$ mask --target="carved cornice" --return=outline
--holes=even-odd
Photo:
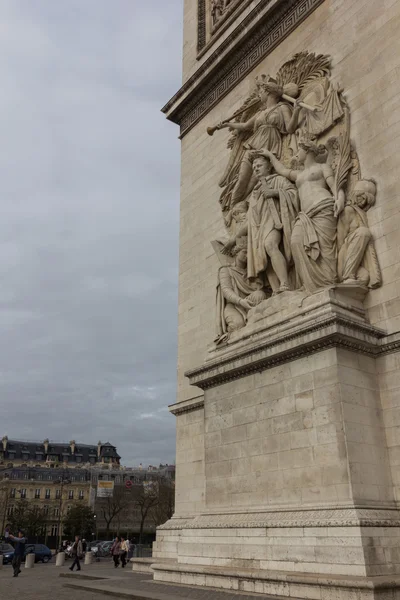
[[[281,528],[304,527],[400,527],[400,512],[396,509],[339,508],[335,509],[295,510],[253,513],[217,514],[204,514],[192,519],[171,519],[157,529],[159,530],[211,529],[238,528]]]
[[[169,411],[176,416],[179,415],[197,410],[198,410],[204,407],[204,395],[192,399],[183,401],[177,404],[172,405],[169,407]]]
[[[167,114],[168,119],[181,126],[181,137],[185,134],[201,119],[279,44],[306,18],[325,0],[282,0],[270,10],[266,9],[264,3],[260,3],[220,45],[188,80],[162,110]],[[199,20],[199,41],[203,34],[201,30]],[[258,21],[259,13],[265,13]],[[243,32],[247,32],[242,40]],[[236,40],[237,44],[232,47]]]
[[[212,359],[202,366],[185,373],[192,385],[205,389],[257,372],[333,347],[345,348],[371,356],[377,356],[385,351],[385,344],[380,343],[385,336],[385,332],[362,322],[345,318],[341,316],[333,315],[318,321],[313,322],[274,338],[267,338],[249,348],[240,349],[230,356]],[[397,342],[397,349],[400,349],[400,342]]]

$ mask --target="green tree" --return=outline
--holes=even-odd
[[[75,505],[69,510],[64,521],[63,528],[65,536],[72,538],[76,535],[78,535],[84,538],[89,538],[95,529],[95,524],[94,513],[89,506]]]
[[[24,499],[20,499],[14,504],[14,508],[12,514],[7,520],[10,523],[12,531],[15,535],[18,529],[22,529],[30,539],[36,538],[45,533],[46,525],[46,517],[43,508]]]

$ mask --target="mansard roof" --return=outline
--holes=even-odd
[[[47,451],[44,443],[31,442],[8,439],[5,452],[0,440],[0,455],[3,459],[28,461],[38,461],[45,460],[47,456],[52,456],[57,457],[62,462],[67,460],[69,463],[80,462],[84,463],[94,459],[97,463],[100,460],[98,456],[98,449],[96,445],[77,443],[74,444],[74,453],[69,443],[48,442]],[[115,447],[108,443],[101,446],[100,457],[107,456],[115,458],[120,458]]]

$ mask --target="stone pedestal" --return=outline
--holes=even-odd
[[[178,515],[158,529],[152,568],[156,580],[221,587],[231,589],[304,598],[352,597],[355,590],[360,597],[384,597],[389,587],[393,595],[400,584],[400,516],[395,499],[380,393],[382,382],[381,363],[390,347],[390,341],[384,332],[367,324],[362,304],[363,288],[338,286],[310,296],[281,296],[279,306],[275,299],[265,301],[250,317],[250,324],[223,348],[211,348],[206,363],[187,374],[190,382],[204,389],[204,405],[185,403],[186,415],[203,410],[205,483],[204,490],[204,510],[197,514]],[[175,563],[157,564],[157,557],[175,559]],[[177,430],[179,443],[190,443]],[[171,410],[181,415],[182,407],[176,404]]]
[[[85,553],[84,564],[87,565],[92,564],[93,562],[93,556],[92,552],[89,551]]]
[[[65,562],[65,553],[63,552],[58,552],[56,556],[56,567],[60,567],[64,566]]]
[[[27,554],[25,560],[25,568],[33,568],[35,563],[35,554],[33,553],[29,554]]]

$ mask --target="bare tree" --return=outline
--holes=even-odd
[[[142,542],[144,526],[146,519],[156,507],[159,503],[159,481],[144,481],[142,485],[135,487],[133,491],[133,502],[138,508],[140,512],[139,544],[143,543]]]
[[[99,508],[106,524],[106,534],[109,535],[112,521],[125,509],[126,509],[131,500],[131,499],[126,489],[122,486],[115,486],[113,492],[112,496],[99,500]]]
[[[175,505],[175,486],[173,481],[169,480],[160,480],[158,487],[158,503],[151,509],[151,516],[156,526],[156,527],[164,523],[168,520],[171,519],[174,513]]]

